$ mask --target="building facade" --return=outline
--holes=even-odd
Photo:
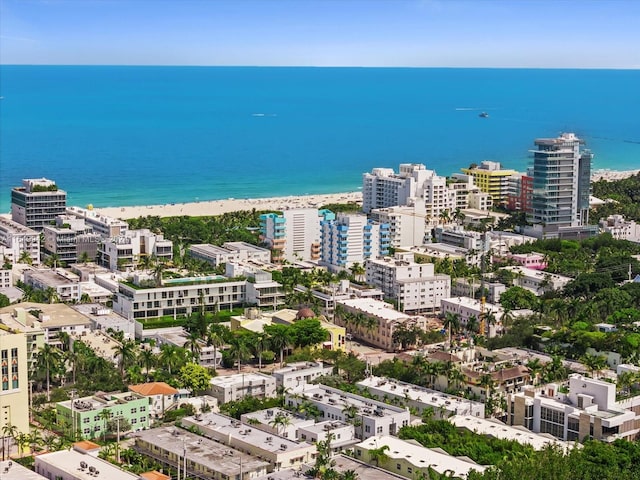
[[[272,374],[275,378],[277,387],[282,387],[285,389],[290,389],[298,387],[305,383],[309,383],[318,378],[325,375],[331,375],[334,367],[325,365],[321,362],[297,362],[289,364],[285,367],[273,371]]]
[[[5,427],[12,426],[17,428],[20,433],[29,434],[29,401],[28,364],[27,335],[19,330],[0,324],[0,429],[4,437]]]
[[[11,206],[12,220],[20,224],[37,231],[41,231],[43,227],[54,221],[56,216],[65,213],[67,197],[66,192],[58,188],[54,181],[44,178],[39,179],[23,179],[21,187],[14,187],[11,192]]]
[[[276,380],[274,376],[257,373],[240,373],[221,377],[215,377],[210,380],[210,387],[207,393],[216,398],[219,404],[241,400],[246,397],[267,398],[272,398],[276,396]]]
[[[461,169],[464,173],[473,177],[475,183],[482,191],[491,195],[493,204],[499,204],[506,203],[508,195],[510,191],[509,178],[516,173],[514,170],[510,170],[502,169],[500,162],[488,161],[482,161],[481,164],[473,168],[465,168]]]
[[[40,236],[38,232],[15,221],[0,217],[0,251],[3,255],[2,259],[8,261],[13,264],[22,260],[36,264],[40,264]]]
[[[113,271],[136,267],[146,257],[155,257],[158,262],[167,262],[172,260],[173,256],[173,243],[169,240],[165,240],[162,235],[156,234],[147,229],[141,229],[139,230],[127,230],[118,237],[108,238],[104,239],[100,245],[98,251],[98,259],[101,264]]]

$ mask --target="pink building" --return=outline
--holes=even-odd
[[[547,263],[543,254],[533,252],[526,254],[509,254],[508,258],[513,260],[522,266],[533,269],[538,270],[543,270],[547,267]]]

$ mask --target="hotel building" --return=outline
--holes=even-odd
[[[432,312],[440,309],[440,299],[450,297],[451,287],[451,278],[447,275],[434,273],[434,264],[430,263],[419,264],[415,262],[413,253],[396,253],[394,258],[386,257],[366,261],[366,278],[368,283],[379,288],[384,292],[386,297],[392,298],[397,301],[399,310],[410,313]]]
[[[11,192],[11,206],[12,220],[20,224],[37,231],[41,231],[43,227],[54,221],[56,216],[65,213],[67,197],[66,191],[58,189],[54,181],[44,178],[39,179],[23,179],[21,187],[14,187]]]
[[[321,222],[321,252],[319,264],[326,267],[332,271],[338,271],[348,269],[355,263],[363,264],[367,259],[388,254],[389,244],[389,225],[376,223],[367,219],[366,215],[352,214],[339,214],[335,220],[326,220]]]

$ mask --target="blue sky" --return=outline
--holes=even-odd
[[[640,0],[253,0],[0,0],[0,64],[112,64],[135,65],[286,65],[309,66],[500,67],[597,68],[640,68]]]

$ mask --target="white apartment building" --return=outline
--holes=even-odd
[[[538,295],[542,295],[544,292],[554,290],[562,290],[573,278],[521,266],[509,266],[502,269],[510,271],[514,274],[513,284],[526,289]]]
[[[442,274],[435,274],[434,264],[430,263],[419,264],[415,262],[413,253],[395,253],[394,258],[386,257],[366,261],[366,278],[368,283],[381,289],[387,297],[397,300],[401,311],[413,313],[424,312],[433,312],[440,309],[440,299],[450,297],[451,287],[451,281],[450,276]]]
[[[389,224],[379,224],[367,219],[366,215],[340,213],[335,220],[321,221],[321,252],[319,264],[332,271],[338,271],[348,269],[355,263],[363,264],[367,259],[388,254],[389,242]]]
[[[336,316],[335,323],[346,327],[347,333],[351,333],[354,337],[377,347],[393,352],[399,345],[393,341],[393,333],[398,326],[403,325],[410,327],[414,326],[422,330],[426,329],[426,318],[419,315],[411,315],[395,310],[392,305],[382,301],[371,299],[361,298],[346,300],[338,303],[349,313],[361,314],[372,321],[369,325],[355,325],[351,323],[347,324],[343,318]]]
[[[100,263],[112,271],[121,270],[128,268],[135,268],[143,257],[155,257],[158,261],[163,262],[172,260],[173,256],[173,243],[169,240],[165,240],[162,235],[156,234],[147,229],[142,229],[138,230],[128,230],[119,236],[105,239],[100,245],[98,251],[98,256]]]
[[[608,442],[618,439],[635,440],[640,432],[640,397],[636,396],[622,401],[616,401],[616,384],[590,378],[577,374],[571,374],[569,378],[569,394],[560,393],[557,385],[550,384],[536,390],[528,387],[522,392],[511,395],[508,399],[509,424],[520,425],[536,433],[547,433],[562,440],[571,441],[581,441],[587,437]]]
[[[272,408],[248,413],[241,415],[241,422],[254,428],[289,439],[296,439],[307,440],[300,437],[299,432],[301,428],[310,426],[316,424],[316,420],[312,418],[307,419],[304,416],[279,407]],[[285,424],[275,421],[276,418],[280,419],[286,418]]]
[[[4,289],[12,287],[13,285],[12,270],[10,269],[0,269],[0,289]]]
[[[331,439],[330,446],[334,452],[340,452],[343,448],[347,448],[359,442],[356,436],[354,425],[337,420],[333,421],[327,421],[309,424],[298,429],[298,438],[303,441],[308,441],[315,444],[320,441],[327,441],[331,434]]]
[[[482,252],[488,251],[490,243],[488,234],[474,231],[466,230],[462,226],[452,225],[450,226],[441,226],[435,227],[434,231],[435,241],[441,243],[452,245],[470,250],[474,250]]]
[[[320,259],[320,221],[335,220],[335,213],[325,209],[321,210],[310,208],[297,209],[285,210],[281,214],[269,213],[260,216],[260,222],[261,240],[268,244],[272,249],[280,251],[280,257],[290,262],[316,260]]]
[[[101,240],[101,235],[92,232],[90,227],[86,225],[83,219],[68,215],[58,215],[55,220],[55,225],[44,226],[42,231],[44,238],[44,248],[46,256],[56,254],[60,261],[68,264],[77,262],[86,253],[87,259],[91,261],[95,260],[97,254],[98,246]]]
[[[198,429],[203,436],[240,451],[269,462],[269,471],[277,471],[283,468],[300,468],[304,465],[312,462],[315,457],[316,446],[306,442],[301,442],[258,429],[252,425],[243,423],[225,415],[210,412],[200,414],[194,417],[183,418],[181,422],[183,427],[188,428],[193,427]]]
[[[321,362],[296,362],[279,369],[274,370],[271,374],[275,377],[277,387],[282,387],[286,389],[292,389],[300,386],[305,383],[309,383],[319,377],[326,375],[331,375],[334,367],[325,365]]]
[[[271,398],[276,396],[276,379],[272,376],[259,373],[241,373],[232,375],[215,377],[210,380],[210,387],[207,393],[217,399],[219,404],[241,400],[246,396],[250,396],[260,398]]]
[[[605,219],[604,218],[600,220],[599,225],[602,232],[611,234],[615,239],[622,240],[626,240],[637,243],[640,243],[640,224],[639,224],[632,220],[628,221],[621,215],[611,215]]]
[[[380,459],[379,467],[409,479],[422,478],[431,478],[430,469],[445,478],[458,478],[465,479],[472,470],[481,473],[488,467],[477,464],[466,457],[454,457],[440,450],[427,448],[413,442],[406,441],[392,436],[381,435],[366,439],[354,447],[355,458],[368,463],[373,462],[373,456],[369,453],[384,446],[388,447],[385,451],[386,458]]]
[[[127,222],[120,219],[100,214],[99,212],[90,208],[83,208],[75,206],[68,206],[66,209],[66,214],[81,219],[96,233],[103,237],[117,237],[124,234],[129,228]]]
[[[383,208],[371,209],[371,218],[377,222],[389,225],[389,229],[390,247],[397,248],[409,246],[420,245],[425,244],[425,237],[428,231],[430,220],[427,216],[423,203],[418,202],[413,205],[405,206],[395,206]]]
[[[470,317],[475,317],[479,323],[482,320],[483,312],[485,317],[490,314],[495,318],[495,323],[488,322],[485,327],[489,337],[494,337],[501,329],[501,321],[504,311],[501,306],[485,302],[483,307],[482,301],[466,297],[454,297],[441,300],[441,313],[444,317],[447,313],[458,314],[461,328],[465,327]]]
[[[24,271],[24,283],[31,286],[35,289],[46,291],[49,288],[53,288],[60,301],[65,302],[80,301],[82,292],[81,286],[78,276],[61,268],[53,269],[30,269]]]
[[[98,458],[97,454],[85,453],[80,452],[75,447],[71,450],[65,449],[59,451],[46,453],[35,456],[35,472],[50,480],[87,480],[91,479],[128,480],[140,480],[139,476],[130,472],[125,471],[117,467],[106,460]]]
[[[396,435],[403,426],[409,425],[410,419],[410,413],[407,408],[402,408],[322,385],[306,384],[294,393],[288,393],[285,398],[286,404],[290,407],[296,407],[303,402],[311,402],[321,411],[324,420],[337,420],[348,423],[359,420],[356,430],[356,437],[362,439],[377,435]]]
[[[246,282],[246,303],[254,305],[260,308],[268,308],[274,311],[285,304],[285,294],[282,285],[272,279],[272,273],[264,271],[249,265],[233,263],[230,262],[226,264],[226,277],[231,278],[246,277],[251,280]]]
[[[44,178],[38,179],[22,179],[22,186],[14,187],[11,192],[11,206],[12,220],[31,229],[38,231],[55,219],[56,215],[65,214],[67,196],[66,192],[58,188],[54,181]]]
[[[187,315],[200,310],[202,300],[205,311],[210,312],[242,306],[247,300],[246,292],[248,280],[244,279],[230,279],[219,275],[205,277],[192,277],[163,280],[163,285],[157,287],[135,278],[133,283],[119,283],[113,301],[113,311],[129,319],[152,318],[169,315]]]
[[[40,236],[36,231],[12,220],[0,216],[0,252],[2,255],[2,260],[6,259],[13,264],[18,262],[24,251],[27,252],[33,264],[40,264]]]
[[[422,387],[416,385],[382,377],[370,376],[356,384],[360,387],[365,388],[379,398],[391,398],[403,401],[405,405],[416,409],[420,414],[429,409],[433,410],[435,417],[444,420],[452,415],[468,415],[474,417],[485,418],[485,405],[482,403],[451,395],[435,390]]]

